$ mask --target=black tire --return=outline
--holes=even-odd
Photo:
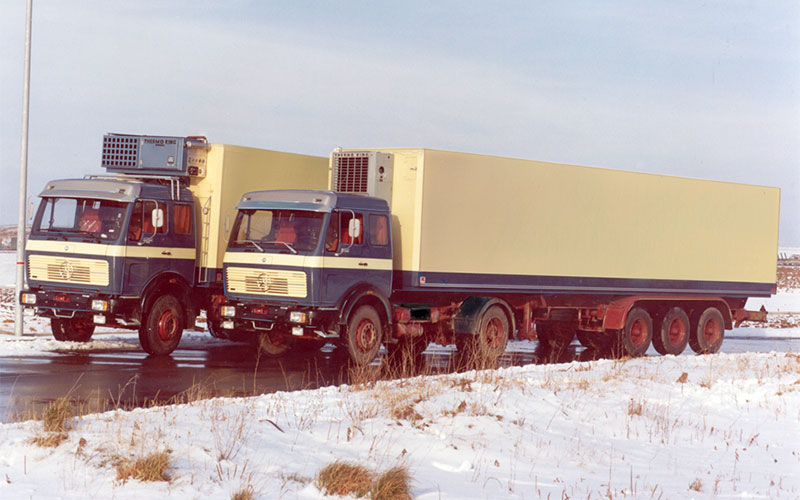
[[[582,346],[591,349],[601,350],[609,347],[611,340],[605,332],[586,331],[578,330],[576,334],[577,339]]]
[[[90,341],[95,329],[95,324],[86,318],[70,318],[63,321],[63,329],[66,340],[76,342],[86,342]]]
[[[139,334],[140,342],[143,348],[147,353],[155,355],[167,355],[174,351],[180,342],[184,327],[184,312],[181,303],[173,295],[165,295],[156,299]]]
[[[505,351],[510,335],[509,321],[503,309],[497,305],[493,305],[486,310],[480,320],[477,331],[472,335],[465,334],[457,335],[456,341],[459,357],[459,364],[465,368],[483,369],[492,367]]]
[[[542,363],[555,363],[571,361],[572,354],[569,347],[576,334],[577,322],[570,320],[549,320],[537,322],[536,327],[538,343],[535,351],[537,362]]]
[[[350,358],[355,365],[362,366],[371,363],[377,356],[379,352],[383,337],[382,327],[379,315],[372,306],[364,305],[358,308],[350,317],[347,324],[345,343]]]
[[[720,348],[724,339],[724,321],[721,313],[716,307],[709,307],[702,312],[692,323],[692,329],[689,338],[689,345],[695,353],[702,354],[712,354],[717,352]]]
[[[270,357],[281,357],[287,353],[291,347],[286,335],[281,334],[273,331],[268,331],[266,332],[258,332],[255,337],[256,346],[259,354],[264,354]]]
[[[64,319],[56,318],[51,318],[50,323],[52,332],[55,339],[59,341],[67,341],[65,330],[64,332]]]
[[[215,338],[225,340],[229,340],[228,332],[221,327],[221,323],[207,318],[207,328],[211,336]]]
[[[685,349],[689,341],[690,327],[690,322],[688,316],[682,308],[678,307],[673,307],[661,318],[658,326],[653,335],[652,343],[656,351],[662,355],[680,355]]]
[[[638,357],[644,355],[651,343],[653,331],[653,326],[652,319],[648,312],[640,307],[636,307],[628,312],[623,329],[618,333],[615,351],[621,355],[626,355],[632,357]]]

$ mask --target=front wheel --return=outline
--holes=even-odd
[[[55,339],[61,341],[88,342],[91,338],[95,329],[95,325],[87,319],[77,318],[51,318],[51,329]]]
[[[351,315],[347,324],[346,345],[350,357],[355,364],[360,366],[369,364],[376,358],[379,352],[382,341],[382,327],[379,315],[372,306],[366,305],[362,305]]]
[[[259,354],[265,354],[270,357],[282,357],[289,349],[289,344],[285,335],[270,331],[263,331],[257,333],[257,347]]]
[[[176,349],[180,341],[184,328],[184,317],[183,308],[177,298],[171,295],[165,295],[156,299],[140,332],[140,342],[143,348],[147,353],[155,355],[168,355]]]

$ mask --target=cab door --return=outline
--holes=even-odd
[[[387,298],[391,292],[392,266],[392,247],[389,217],[387,213],[368,213],[365,218],[364,231],[364,244],[359,264],[365,274],[364,279],[382,292]]]
[[[145,199],[139,200],[134,204],[130,218],[126,235],[126,246],[123,276],[123,294],[139,295],[146,284],[156,275],[169,270],[172,266],[172,253],[170,249],[170,235],[168,231],[168,210],[166,201]],[[156,227],[153,220],[153,214],[154,210],[161,210],[161,227]]]

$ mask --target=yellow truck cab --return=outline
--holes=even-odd
[[[327,181],[327,159],[206,142],[206,138],[109,134],[104,137],[102,163],[109,175],[49,181],[40,195],[41,199],[26,247],[27,287],[21,294],[21,303],[50,320],[55,339],[88,342],[97,325],[138,330],[141,347],[150,354],[168,354],[178,346],[184,328],[193,328],[202,309],[208,311],[210,333],[225,337],[216,320],[212,304],[222,300],[222,255],[235,212],[233,207],[248,187],[319,187]]]

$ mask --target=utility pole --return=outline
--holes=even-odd
[[[15,336],[22,336],[24,331],[23,309],[20,303],[20,293],[24,286],[24,251],[26,239],[26,212],[28,139],[30,96],[30,70],[31,48],[32,14],[33,0],[28,0],[27,5],[24,73],[22,123],[21,153],[19,187],[19,200],[16,259],[16,276],[15,299],[16,305]]]

